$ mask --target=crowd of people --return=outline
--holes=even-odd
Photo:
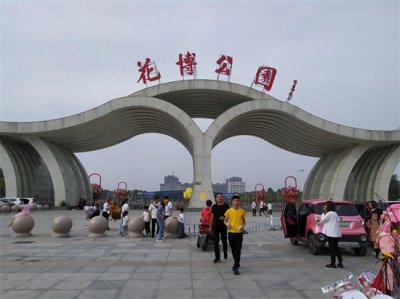
[[[266,216],[272,216],[273,210],[273,204],[270,202],[267,203],[263,200],[261,200],[258,205],[259,211],[259,216],[265,215]],[[253,200],[251,204],[252,211],[252,215],[255,216],[257,216],[257,204],[255,200]]]

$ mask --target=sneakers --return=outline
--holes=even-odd
[[[222,261],[219,259],[215,259],[214,258],[213,263],[219,263]]]
[[[224,252],[224,258],[225,260],[229,257],[228,256],[227,252]]]
[[[339,268],[343,268],[344,267],[342,263],[338,263],[337,267]]]
[[[232,267],[232,272],[233,270],[234,275],[239,275],[240,273],[239,274],[239,269],[235,267]]]
[[[329,268],[336,268],[336,265],[334,264],[327,264],[326,267]]]

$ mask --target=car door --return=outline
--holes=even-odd
[[[291,202],[287,202],[284,207],[282,211],[281,218],[281,222],[284,235],[285,238],[294,237],[298,236],[297,235],[297,221],[296,208],[295,204]]]

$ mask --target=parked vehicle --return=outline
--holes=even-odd
[[[29,200],[29,204],[33,202],[34,198],[18,197],[3,197],[5,198],[1,198],[0,201],[5,202],[6,202],[11,205],[17,205],[23,204],[23,199],[27,199]]]
[[[293,202],[287,202],[284,207],[281,218],[282,226],[285,238],[290,238],[291,245],[297,245],[299,241],[308,244],[309,248],[311,254],[316,255],[320,253],[322,248],[327,246],[327,237],[322,232],[323,225],[320,222],[323,209],[326,202],[325,200],[307,200],[302,202],[298,210]],[[333,201],[336,207],[336,211],[340,217],[340,225],[342,236],[339,240],[339,247],[349,247],[353,249],[356,255],[364,256],[367,252],[367,234],[364,225],[364,220],[360,215],[355,203],[347,201]]]

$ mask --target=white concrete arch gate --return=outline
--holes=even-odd
[[[72,205],[76,204],[80,195],[85,194],[88,199],[91,195],[89,183],[86,172],[74,153],[96,150],[114,145],[144,133],[161,133],[180,141],[193,157],[193,195],[189,205],[194,208],[204,206],[204,199],[213,198],[211,175],[211,156],[213,147],[227,138],[240,135],[249,135],[261,138],[281,148],[298,154],[320,158],[305,181],[303,198],[330,198],[363,201],[373,199],[373,191],[387,199],[390,179],[400,159],[400,130],[380,131],[359,129],[340,125],[319,118],[291,104],[280,101],[262,92],[234,83],[210,80],[185,80],[157,85],[109,102],[88,111],[61,119],[33,122],[0,122],[0,163],[5,179],[7,196],[30,196],[35,195],[55,201],[56,206],[63,200]],[[204,134],[192,118],[210,118],[215,120]]]

